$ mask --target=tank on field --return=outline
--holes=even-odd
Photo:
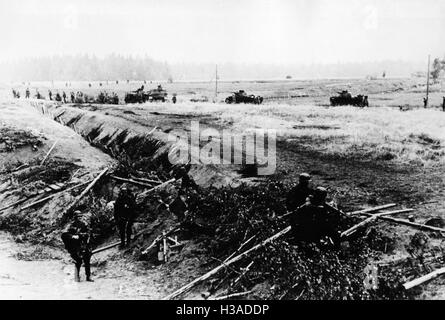
[[[161,85],[159,85],[158,88],[147,91],[144,91],[144,86],[135,91],[130,92],[126,94],[124,99],[125,103],[143,103],[149,101],[160,101],[164,102],[166,99],[167,95],[167,91],[163,89]]]
[[[247,95],[245,91],[244,90],[240,90],[237,92],[235,92],[230,96],[225,99],[226,104],[237,103],[247,103],[260,104],[263,102],[263,98],[260,96],[251,95]]]
[[[338,96],[336,96],[330,97],[330,102],[331,106],[352,105],[352,106],[365,107],[369,106],[368,101],[368,96],[361,95],[353,96],[346,90],[342,90],[344,91],[338,92]]]
[[[167,95],[167,91],[163,89],[161,85],[158,85],[157,89],[150,90],[148,93],[149,99],[149,101],[160,101],[165,102]]]

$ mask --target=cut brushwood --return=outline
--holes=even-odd
[[[259,244],[256,245],[250,249],[238,255],[231,259],[208,272],[202,276],[196,279],[172,293],[165,297],[164,300],[174,299],[178,296],[187,292],[195,286],[200,283],[206,280],[223,269],[227,266],[232,264],[240,260],[254,251],[258,250],[260,248],[282,236],[291,230],[290,225],[284,229],[272,236],[263,241]]]
[[[408,282],[404,284],[403,283],[403,287],[407,290],[410,289],[419,285],[435,278],[443,274],[445,274],[445,267],[443,267],[421,277]]]

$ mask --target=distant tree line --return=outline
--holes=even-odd
[[[445,58],[442,60],[438,58],[434,59],[432,67],[431,76],[434,81],[436,81],[440,78],[442,71],[445,71]]]
[[[99,58],[93,55],[63,55],[23,59],[15,62],[1,63],[0,68],[1,72],[0,76],[3,80],[20,81],[56,81],[71,80],[75,81],[114,80],[166,80],[172,77],[169,66],[165,63],[154,60],[148,57],[135,57],[112,54],[103,58]]]

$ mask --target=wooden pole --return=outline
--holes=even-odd
[[[216,64],[215,75],[215,102],[217,102],[218,88],[218,68]]]
[[[59,140],[60,139],[56,140],[52,146],[43,159],[40,164],[41,165],[43,165],[46,160],[55,147]]]
[[[87,187],[68,207],[64,212],[62,216],[63,217],[74,208],[81,199],[87,194],[102,177],[107,173],[108,169],[109,168],[105,168]]]
[[[402,285],[407,290],[419,285],[423,283],[433,279],[443,274],[445,274],[445,267],[443,267],[421,277],[408,282]]]
[[[383,220],[396,223],[413,227],[423,230],[434,231],[438,232],[445,233],[445,229],[441,228],[413,222],[411,222],[407,220],[395,218],[384,216],[380,216],[376,218]],[[366,214],[364,214],[368,216],[370,215]]]
[[[110,179],[111,178],[115,180],[132,184],[139,186],[151,188],[154,186],[151,184],[146,183],[129,179],[124,178],[112,175],[110,175]]]
[[[223,296],[216,297],[212,298],[207,299],[209,300],[223,300],[236,297],[244,296],[254,291],[252,291],[251,289],[251,291],[247,291],[238,293],[231,294]]]
[[[349,216],[356,215],[378,211],[382,209],[385,209],[396,206],[398,204],[392,203],[390,204],[388,204],[375,207],[361,210],[359,210],[347,213],[345,214]]]
[[[427,71],[428,69],[427,74],[427,85],[426,98],[425,109],[428,105],[429,93],[429,87],[430,71],[430,55],[428,55],[428,66]]]
[[[377,219],[379,217],[392,214],[410,212],[415,211],[412,209],[401,209],[403,210],[399,210],[384,212],[370,215],[369,218],[366,219],[357,224],[356,225],[341,233],[341,237],[347,237],[351,235],[357,231],[357,230],[366,225]]]
[[[290,225],[284,229],[272,236],[263,241],[259,244],[244,252],[238,255],[226,262],[213,269],[202,276],[196,279],[172,293],[165,297],[163,300],[169,300],[187,292],[193,288],[193,287],[209,278],[223,269],[229,265],[234,263],[240,260],[251,253],[282,236],[291,230]]]

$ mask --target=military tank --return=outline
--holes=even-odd
[[[237,104],[242,103],[246,103],[261,104],[263,101],[263,97],[259,96],[251,95],[247,95],[245,91],[244,90],[240,90],[237,92],[233,92],[233,94],[225,99],[225,102],[228,104],[236,103]]]
[[[351,105],[353,106],[364,107],[368,107],[369,106],[368,101],[368,96],[361,95],[353,96],[346,90],[342,90],[344,91],[338,92],[338,96],[334,96],[330,97],[330,102],[331,106]]]

